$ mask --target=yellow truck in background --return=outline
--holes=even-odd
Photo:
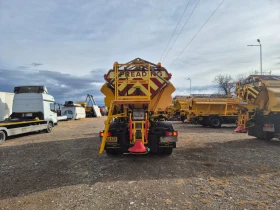
[[[168,119],[170,120],[174,120],[174,119],[176,116],[177,110],[175,108],[173,103],[168,106],[167,107],[165,111],[165,113]]]
[[[264,75],[250,75],[245,81],[236,83],[236,87],[235,94],[242,100],[238,106],[239,111],[238,120],[238,128],[234,131],[241,132],[248,132],[248,135],[256,137],[260,139],[270,140],[273,138],[280,138],[280,76]]]
[[[178,132],[174,130],[171,122],[167,121],[165,114],[166,107],[172,103],[172,99],[171,94],[176,90],[170,80],[172,75],[159,63],[155,64],[140,58],[137,58],[129,62],[122,64],[115,62],[112,69],[104,76],[106,83],[102,86],[101,91],[105,96],[104,102],[107,107],[109,107],[107,120],[105,122],[105,126],[104,131],[100,132],[101,141],[100,154],[105,150],[108,155],[117,154],[142,154],[153,153],[170,155],[176,146]]]
[[[187,111],[188,113],[189,109],[190,104],[188,99],[187,101],[188,96],[178,96],[178,95],[173,98],[174,104],[174,109],[176,110],[175,113],[177,113],[178,116],[181,121],[184,122],[186,120],[187,116]]]
[[[189,103],[189,108],[187,112],[187,120],[191,122],[196,124],[200,124],[204,126],[209,126],[215,128],[219,128],[222,124],[233,123],[237,123],[238,113],[236,107],[239,103],[241,99],[235,98],[227,98],[219,97],[214,94],[194,94],[191,96],[186,98],[188,105]]]

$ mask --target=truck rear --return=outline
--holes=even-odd
[[[248,135],[256,137],[260,139],[270,140],[273,138],[280,138],[280,76],[264,75],[250,75],[245,81],[237,83],[236,90],[235,92],[242,101],[238,106],[239,111],[238,122],[238,128],[234,131],[241,132],[248,132]]]
[[[105,150],[107,154],[146,154],[150,152],[160,154],[171,154],[176,145],[178,132],[174,130],[172,123],[168,121],[165,112],[166,107],[172,103],[172,99],[171,95],[175,90],[174,86],[170,83],[171,75],[160,63],[154,64],[139,58],[124,64],[115,63],[112,69],[104,76],[106,83],[102,86],[101,91],[105,96],[104,102],[107,107],[109,107],[107,120],[105,122],[105,128],[103,132],[100,132],[101,141],[100,154]]]

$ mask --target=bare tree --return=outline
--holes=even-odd
[[[236,81],[239,82],[243,83],[244,81],[245,83],[246,77],[247,79],[246,75],[247,74],[238,74],[236,77]]]
[[[213,81],[214,84],[218,85],[219,89],[219,94],[226,96],[231,92],[231,90],[234,86],[233,84],[229,84],[232,80],[232,79],[231,75],[229,75],[225,74],[225,75],[220,74],[216,76]]]

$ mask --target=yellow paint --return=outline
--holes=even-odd
[[[156,113],[160,111],[162,111],[166,110],[166,107],[170,105],[172,103],[172,99],[171,95],[175,90],[175,88],[171,82],[169,85],[162,90],[159,94],[155,95],[156,96],[152,98],[150,106],[150,110],[155,112]]]
[[[31,121],[27,121],[17,122],[12,122],[2,123],[1,122],[0,127],[4,127],[12,125],[16,125],[25,124],[32,123],[45,122],[42,120],[35,120]]]

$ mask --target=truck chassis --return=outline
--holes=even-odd
[[[42,131],[44,130],[45,132],[50,133],[52,130],[53,126],[54,126],[52,122],[40,120],[34,120],[32,121],[20,121],[0,122],[0,144],[3,144],[7,137],[21,134],[33,132]]]

